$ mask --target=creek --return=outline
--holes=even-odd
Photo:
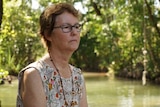
[[[141,81],[139,80],[130,80],[126,79],[118,78],[111,77],[111,78],[104,76],[92,76],[88,77],[85,77],[86,82],[87,94],[88,95],[87,97],[89,105],[89,107],[160,107],[160,86],[146,82],[148,83],[144,86],[143,86]]]

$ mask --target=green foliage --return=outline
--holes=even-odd
[[[79,50],[74,53],[72,58],[71,62],[78,66],[83,68],[83,69],[88,71],[90,70],[94,71],[98,71],[99,69],[97,65],[99,60],[98,61],[98,56],[97,56],[95,51],[94,53],[95,46],[99,44],[98,42],[95,42],[97,38],[95,38],[88,36],[90,35],[89,31],[85,36],[81,37],[81,42],[79,48]],[[88,48],[89,46],[89,50]],[[91,63],[92,61],[92,65]]]
[[[16,1],[9,1],[4,3],[4,10],[5,12],[3,16],[3,19],[0,42],[0,56],[1,54],[0,62],[0,66],[8,70],[10,74],[15,74],[19,72],[22,67],[27,66],[25,65],[34,61],[41,55],[42,55],[44,50],[39,48],[43,47],[39,44],[40,39],[41,38],[37,37],[38,33],[38,19],[40,11],[31,9],[31,6],[24,1],[18,0]],[[25,11],[24,9],[25,7]]]
[[[117,74],[120,74],[123,70],[127,68],[129,72],[134,72],[138,64],[143,64],[144,56],[142,52],[145,46],[147,53],[146,57],[148,62],[147,63],[147,68],[150,78],[156,78],[160,73],[160,67],[158,66],[160,62],[160,45],[159,43],[160,39],[160,35],[158,32],[160,22],[159,19],[160,19],[159,8],[155,6],[154,1],[148,1],[148,6],[144,0],[133,1],[115,0],[85,0],[87,1],[81,0],[37,0],[39,3],[39,9],[32,9],[32,4],[31,0],[5,0],[4,5],[4,12],[0,41],[0,66],[2,66],[10,72],[12,71],[17,72],[23,67],[27,64],[32,62],[42,55],[44,53],[44,49],[42,48],[38,34],[38,19],[41,12],[48,4],[52,3],[63,2],[69,2],[73,4],[77,3],[81,3],[83,8],[88,8],[82,15],[82,20],[83,28],[81,34],[81,41],[79,49],[75,52],[71,60],[71,63],[80,67],[85,70],[90,71],[107,71],[109,66],[110,67],[115,70]],[[137,71],[141,73],[143,71]],[[146,7],[149,6],[150,8]]]
[[[8,77],[6,76],[10,73],[9,72],[3,69],[0,69],[0,79],[3,78]]]

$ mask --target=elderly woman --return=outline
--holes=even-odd
[[[34,62],[23,69],[21,71],[19,74],[19,83],[17,101],[17,107],[88,107],[87,102],[85,84],[84,78],[82,74],[80,69],[75,67],[69,63],[70,58],[73,53],[77,49],[79,45],[80,39],[81,24],[79,24],[79,13],[72,5],[65,3],[61,3],[48,6],[40,16],[40,34],[48,51],[48,53],[38,60],[39,61]]]

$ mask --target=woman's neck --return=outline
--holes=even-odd
[[[63,53],[59,51],[53,50],[49,50],[48,53],[49,55],[52,59],[53,60],[57,63],[64,65],[68,64],[69,60],[71,56],[71,53],[63,52]]]
[[[69,65],[69,60],[71,55],[66,54],[64,53],[62,54],[58,52],[54,51],[50,51],[52,50],[48,51],[48,55],[47,53],[48,59],[47,57],[48,61],[48,62],[51,66],[52,67],[56,69],[58,69],[58,70],[60,73],[62,77],[69,78],[71,74],[71,71]]]

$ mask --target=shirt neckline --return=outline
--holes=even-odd
[[[72,77],[74,75],[73,70],[74,72],[73,68],[74,69],[72,65],[69,64],[70,70],[71,68],[72,75],[72,76],[71,76],[68,78],[63,77],[61,76],[62,79],[66,81],[70,80],[68,81],[70,81]],[[54,68],[49,65],[49,64],[42,60],[37,61],[39,62],[43,65],[41,66],[46,66],[50,68],[51,70],[52,68],[54,72],[55,70],[57,74],[58,73]]]

